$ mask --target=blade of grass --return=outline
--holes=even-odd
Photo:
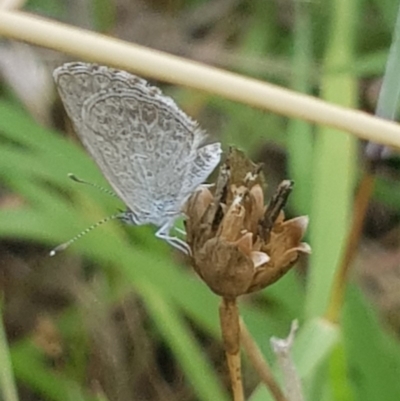
[[[373,401],[377,400],[398,401],[400,392],[400,382],[397,375],[400,370],[400,353],[398,345],[398,340],[393,334],[384,331],[378,315],[371,304],[366,301],[360,290],[353,285],[349,285],[343,316],[343,340],[349,364],[349,371],[353,372],[352,386],[356,396],[355,401]]]
[[[322,128],[316,138],[312,201],[312,218],[310,222],[310,236],[313,252],[310,258],[310,267],[306,301],[306,312],[308,316],[317,316],[322,314],[326,308],[335,272],[338,266],[348,227],[352,205],[354,180],[355,176],[355,166],[357,159],[356,140],[348,134],[328,128]],[[357,1],[337,0],[331,3],[332,16],[330,40],[325,54],[325,65],[328,69],[337,66],[351,65],[354,59],[354,52],[356,20],[352,17],[357,14]],[[344,73],[340,74],[324,74],[322,80],[322,96],[326,99],[351,107],[356,104],[357,90],[357,82],[351,74]]]
[[[14,376],[13,367],[12,367],[9,349],[3,322],[3,309],[1,305],[0,307],[0,370],[0,398],[4,401],[18,401],[18,395],[15,381]]]
[[[375,161],[379,161],[380,157],[385,154],[386,149],[379,144],[369,143],[366,149],[366,153],[370,158],[364,168],[364,172],[357,193],[354,204],[354,209],[351,228],[350,228],[345,249],[344,250],[341,263],[336,275],[331,298],[326,316],[332,321],[337,321],[339,318],[344,297],[347,280],[351,266],[362,231],[364,219],[368,209],[368,204],[373,192],[375,181]],[[398,78],[400,67],[399,59],[400,55],[400,7],[399,7],[397,20],[381,90],[379,94],[376,114],[383,118],[394,119],[398,106],[400,95],[400,84]]]
[[[312,187],[312,180],[310,176],[312,172],[313,148],[313,138],[311,125],[304,121],[296,120],[290,120],[287,130],[287,142],[289,177],[294,180],[296,186],[290,198],[290,202],[297,212],[301,214],[310,214],[310,195]],[[310,93],[311,89],[311,84],[309,73],[313,63],[311,41],[312,43],[312,34],[310,12],[311,2],[295,1],[295,25],[293,35],[294,39],[293,72],[292,89],[304,93]]]
[[[400,96],[400,81],[398,78],[399,74],[400,46],[400,4],[397,11],[397,19],[394,30],[392,41],[380,92],[379,94],[377,106],[375,114],[380,117],[390,120],[394,120],[397,113]],[[384,150],[383,146],[373,143],[369,143],[366,149],[366,154],[373,159],[378,158]]]
[[[84,390],[74,381],[56,373],[48,366],[42,354],[29,342],[23,341],[13,346],[11,353],[12,362],[18,379],[24,383],[30,385],[32,389],[43,395],[47,398],[56,401],[66,401],[79,400],[94,401],[95,399]]]
[[[212,369],[199,345],[193,340],[193,336],[190,332],[188,326],[166,299],[160,296],[155,286],[146,283],[140,286],[140,292],[149,311],[153,316],[159,330],[174,353],[187,377],[190,380],[197,395],[202,400],[228,400],[227,394],[222,389],[222,387],[215,375],[212,373]]]

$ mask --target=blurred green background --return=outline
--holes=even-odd
[[[123,206],[119,201],[89,187],[76,184],[66,177],[71,172],[86,180],[108,187],[95,165],[83,151],[63,111],[52,81],[51,70],[71,58],[62,54],[1,39],[0,46],[0,273],[2,325],[0,332],[0,398],[5,401],[52,400],[230,400],[229,383],[220,337],[218,315],[219,299],[206,288],[182,256],[154,236],[153,227],[126,227],[115,221],[98,228],[52,259],[47,256],[50,249]],[[240,308],[246,324],[272,366],[276,363],[269,345],[270,336],[287,336],[292,319],[299,319],[300,329],[294,355],[307,400],[347,401],[398,400],[400,392],[400,328],[399,165],[395,157],[378,169],[375,191],[368,210],[363,235],[354,261],[339,324],[323,319],[352,217],[354,196],[362,170],[364,145],[354,137],[327,127],[318,127],[193,91],[156,83],[209,132],[212,139],[243,149],[255,162],[263,162],[269,195],[283,178],[292,178],[296,185],[286,211],[288,216],[309,214],[310,224],[306,240],[312,245],[313,255],[301,259],[295,268],[272,287],[241,300]],[[399,4],[392,0],[212,0],[137,0],[37,0],[24,3],[23,10],[103,33],[304,92],[344,106],[374,112],[390,48]],[[271,399],[244,355],[244,375],[247,398],[253,401]]]

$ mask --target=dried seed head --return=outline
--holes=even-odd
[[[185,212],[187,216],[186,227],[188,244],[191,248],[194,268],[200,276],[214,292],[226,298],[231,298],[261,289],[273,283],[289,270],[301,253],[310,253],[309,245],[301,242],[308,224],[308,218],[304,216],[285,221],[282,209],[286,202],[293,184],[290,180],[283,181],[268,205],[264,207],[263,180],[260,174],[261,166],[253,163],[245,157],[243,153],[232,148],[225,163],[221,168],[213,195],[208,188],[202,188],[189,199]]]

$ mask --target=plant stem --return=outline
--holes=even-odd
[[[239,311],[237,305],[236,298],[231,299],[223,298],[220,307],[220,318],[222,335],[231,382],[233,397],[234,401],[244,401],[244,395],[241,368],[240,343]]]
[[[242,345],[246,352],[248,357],[254,368],[257,372],[260,378],[269,390],[271,394],[276,401],[286,401],[286,397],[284,396],[283,392],[273,376],[271,368],[270,368],[257,344],[252,337],[245,324],[241,318],[240,320],[240,336]]]
[[[348,276],[353,258],[357,250],[358,245],[362,232],[364,221],[375,183],[375,175],[367,168],[365,168],[363,174],[356,196],[353,209],[353,217],[344,252],[339,268],[336,273],[332,288],[331,296],[325,316],[327,320],[333,323],[337,323],[339,319],[342,307]]]
[[[99,62],[144,74],[149,77],[198,89],[233,100],[291,117],[329,126],[352,133],[364,139],[400,148],[400,129],[397,124],[374,117],[359,111],[353,110],[320,100],[312,96],[301,94],[270,84],[198,63],[109,37],[24,13],[0,10],[0,36],[14,39],[60,51],[88,60]]]

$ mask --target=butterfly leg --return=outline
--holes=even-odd
[[[184,236],[186,236],[186,231],[177,227],[174,227],[174,230],[180,234]]]
[[[177,237],[173,237],[169,235],[169,225],[165,225],[160,228],[156,233],[156,237],[164,240],[177,249],[188,255],[191,255],[191,250],[188,244],[184,241]]]

